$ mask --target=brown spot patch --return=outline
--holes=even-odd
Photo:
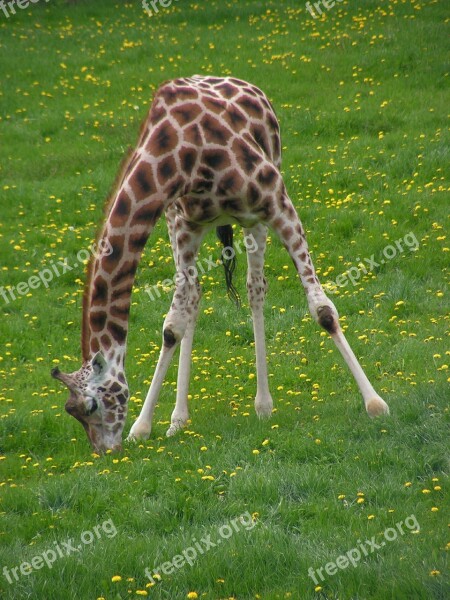
[[[240,174],[237,170],[233,170],[226,173],[220,180],[218,184],[217,191],[218,194],[221,195],[235,194],[241,190],[244,184],[244,180]]]
[[[267,156],[270,156],[269,145],[266,133],[262,127],[253,127],[252,134],[255,140],[260,147]]]
[[[222,150],[218,149],[219,150],[213,149],[215,150],[206,150],[203,152],[201,160],[209,167],[213,169],[218,169],[222,170],[230,166],[230,159],[228,153]]]
[[[128,243],[129,251],[135,253],[140,252],[146,244],[148,237],[148,233],[138,233],[136,234],[131,234]]]
[[[109,336],[105,334],[104,333],[101,337],[101,343],[104,350],[109,350],[112,344]]]
[[[216,114],[221,114],[226,108],[226,102],[222,100],[216,99],[208,99],[204,100],[204,105],[207,110]]]
[[[181,165],[183,169],[186,174],[190,175],[195,165],[197,157],[197,153],[194,149],[186,147],[182,147],[179,154]]]
[[[95,311],[90,313],[90,321],[91,331],[98,332],[103,330],[107,319],[107,313],[104,311]]]
[[[244,127],[247,122],[245,115],[236,107],[232,105],[223,116],[224,120],[230,125],[233,130],[238,131]]]
[[[269,165],[265,165],[259,172],[257,176],[258,181],[262,186],[267,187],[271,189],[273,188],[276,182],[277,178],[277,173],[275,169]]]
[[[160,216],[162,212],[164,207],[162,202],[158,200],[153,200],[140,208],[134,213],[131,224],[133,226],[139,224],[153,224],[157,221]]]
[[[142,162],[135,171],[130,179],[130,185],[135,195],[137,201],[140,201],[155,192],[156,190],[150,165]]]
[[[174,150],[178,144],[178,134],[172,125],[167,121],[163,121],[150,136],[147,148],[150,154],[156,157],[174,151]]]
[[[134,278],[135,273],[137,268],[137,261],[135,260],[133,261],[128,261],[123,264],[121,269],[113,278],[111,282],[114,288],[121,284],[130,277]]]
[[[126,329],[112,321],[109,321],[107,327],[108,330],[116,341],[120,344],[124,343],[126,339],[126,333],[127,335]]]
[[[182,127],[195,120],[202,111],[202,108],[198,105],[194,103],[187,103],[180,106],[176,106],[171,110],[171,114],[175,119],[178,123]]]
[[[122,257],[123,253],[124,236],[110,236],[109,241],[112,249],[111,253],[102,257],[102,265],[107,273],[112,273],[117,267]]]
[[[261,156],[256,153],[248,144],[240,139],[235,139],[232,145],[232,149],[235,155],[238,162],[242,167],[246,173],[250,173],[254,170],[256,166],[261,160]]]
[[[216,90],[220,90],[221,94],[227,98],[230,98],[234,96],[238,93],[238,89],[229,83],[223,83],[214,87]]]
[[[202,120],[201,124],[206,142],[209,143],[221,144],[222,145],[226,144],[231,135],[229,131],[216,119],[209,115],[205,115]]]
[[[123,320],[127,320],[129,313],[129,307],[128,302],[126,305],[122,306],[112,305],[110,308],[110,312],[111,316],[116,317],[117,317]]]
[[[189,126],[185,129],[184,136],[185,141],[197,146],[202,146],[202,136],[201,138],[199,127],[197,123],[193,123],[193,124]]]
[[[256,212],[257,212],[263,220],[268,221],[273,215],[274,211],[273,206],[273,202],[272,204],[271,200],[266,200],[262,205],[258,207]]]
[[[248,197],[250,206],[254,206],[260,201],[261,197],[260,191],[258,187],[253,183],[250,183],[248,190]]]
[[[198,98],[198,94],[197,90],[194,89],[186,86],[187,87],[177,87],[176,90],[176,96],[180,99],[185,101],[188,100],[193,100]]]
[[[153,106],[150,111],[150,121],[153,126],[157,124],[166,116],[167,112],[165,107],[161,105],[157,105],[159,106]]]
[[[169,156],[162,161],[158,166],[157,172],[158,176],[158,180],[161,185],[174,176],[176,172],[176,164],[173,156]]]
[[[94,282],[92,296],[92,304],[105,304],[108,299],[108,287],[107,283],[105,279],[99,275],[96,278]]]
[[[244,96],[237,99],[236,103],[242,107],[247,113],[251,117],[260,119],[263,114],[263,110],[258,100],[255,99],[248,96]]]
[[[109,220],[112,227],[114,228],[123,226],[126,222],[130,213],[131,201],[126,192],[122,190],[119,195],[115,203],[112,208],[111,214]]]
[[[289,227],[285,227],[282,231],[283,238],[286,240],[288,240],[292,237],[293,233],[294,233],[293,228],[288,226]]]
[[[220,200],[220,205],[222,209],[225,213],[231,213],[236,214],[237,212],[238,214],[241,209],[241,205],[238,199],[234,198],[226,198],[228,199]]]

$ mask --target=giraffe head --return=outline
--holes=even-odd
[[[123,430],[127,412],[128,388],[123,371],[109,365],[100,351],[90,360],[85,362],[80,370],[67,374],[54,367],[51,373],[52,377],[61,381],[69,388],[70,395],[65,405],[65,410],[83,425],[93,450],[100,453],[109,450],[120,450]]]

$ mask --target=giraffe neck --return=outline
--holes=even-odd
[[[151,171],[144,174],[145,166],[140,168],[138,163],[137,171],[141,174],[127,178],[113,197],[106,222],[98,240],[98,247],[105,249],[100,255],[91,258],[88,273],[88,280],[83,303],[82,348],[83,360],[87,361],[100,350],[107,360],[115,360],[117,364],[122,366],[125,358],[131,295],[137,269],[144,246],[156,222],[163,210],[163,202],[152,194],[145,199],[133,191],[133,178],[146,179],[144,186],[148,190],[151,185]]]

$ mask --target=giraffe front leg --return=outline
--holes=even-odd
[[[272,415],[273,403],[268,384],[268,379],[263,308],[267,287],[267,283],[264,276],[264,257],[267,234],[267,228],[261,224],[249,229],[245,230],[245,234],[254,238],[256,250],[252,252],[247,252],[248,271],[247,282],[248,296],[252,314],[255,344],[257,379],[257,391],[255,399],[255,409],[259,418],[268,418]]]
[[[190,284],[184,274],[178,272],[176,279],[176,286],[172,303],[169,311],[164,322],[163,331],[163,342],[154,376],[143,406],[140,415],[132,427],[127,440],[147,439],[150,434],[153,415],[162,385],[176,349],[185,335],[188,322],[186,307]]]
[[[147,439],[151,433],[152,419],[155,408],[164,379],[176,348],[175,342],[172,346],[167,346],[164,340],[153,379],[148,392],[141,411],[130,431],[126,441],[135,441],[141,439]]]

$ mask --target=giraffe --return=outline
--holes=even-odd
[[[232,77],[194,76],[166,81],[156,92],[136,146],[119,175],[117,184],[108,205],[106,218],[97,243],[109,244],[110,253],[91,258],[83,302],[81,346],[83,363],[77,372],[66,374],[55,368],[51,375],[69,387],[70,395],[64,408],[84,426],[93,450],[100,452],[121,448],[129,394],[124,368],[132,287],[142,251],[158,219],[165,212],[176,268],[175,294],[163,325],[162,345],[154,376],[141,411],[128,436],[129,440],[146,439],[150,434],[153,413],[165,375],[178,346],[180,351],[175,405],[167,435],[172,435],[187,423],[188,417],[188,390],[193,339],[201,292],[198,279],[187,276],[194,265],[204,235],[213,227],[226,227],[229,234],[233,223],[240,225],[256,242],[257,252],[247,253],[247,288],[253,323],[256,359],[256,388],[255,407],[258,417],[270,417],[273,403],[268,383],[263,310],[267,284],[264,274],[264,255],[269,227],[277,234],[292,259],[305,292],[311,315],[331,336],[356,380],[369,417],[389,413],[388,406],[373,388],[343,334],[335,306],[325,293],[315,273],[302,224],[287,192],[281,174],[281,149],[279,125],[272,106],[263,92],[254,85]]]

